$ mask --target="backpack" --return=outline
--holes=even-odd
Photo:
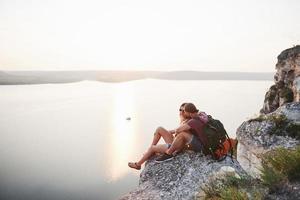
[[[204,128],[204,133],[206,134],[208,142],[204,147],[204,151],[203,151],[205,155],[211,155],[213,159],[220,161],[224,160],[229,152],[230,150],[231,155],[230,155],[232,159],[233,152],[233,148],[234,149],[237,143],[237,141],[233,139],[229,138],[229,137],[223,125],[219,120],[212,118],[212,116],[208,115],[208,120]]]

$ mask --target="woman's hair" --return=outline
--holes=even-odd
[[[180,111],[180,124],[184,123],[186,119],[182,114]],[[184,107],[187,103],[182,103],[180,107],[180,109]]]
[[[182,103],[180,107],[180,108],[185,106],[187,103]]]

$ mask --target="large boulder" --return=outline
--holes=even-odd
[[[212,160],[208,155],[207,157],[200,153],[195,153],[191,151],[186,151],[178,155],[170,161],[159,163],[155,163],[154,159],[150,159],[147,163],[140,176],[140,180],[138,188],[137,188],[121,198],[123,200],[127,200],[131,199],[138,200],[144,200],[149,199],[153,200],[157,199],[172,200],[189,200],[197,198],[201,199],[205,196],[202,189],[207,182],[211,181],[215,177],[219,177],[223,175],[228,175],[245,176],[246,174],[236,160],[228,157],[223,161],[219,162]]]
[[[268,92],[266,93],[263,107],[260,112],[265,114],[270,113],[274,111],[279,107],[286,103],[293,102],[300,102],[300,45],[296,46],[285,50],[277,57],[278,61],[276,65],[276,69],[277,71],[274,77],[275,84],[271,86]]]
[[[237,153],[237,157],[240,164],[243,168],[245,170],[251,175],[258,178],[260,177],[261,162],[261,158],[263,154],[271,150],[276,148],[281,147],[289,149],[293,148],[300,144],[300,101],[295,103],[287,103],[280,107],[275,111],[271,113],[267,114],[263,114],[256,118],[249,120],[245,122],[238,128],[237,133],[237,138],[239,142]]]

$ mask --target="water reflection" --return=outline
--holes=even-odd
[[[169,129],[177,126],[178,105],[185,101],[194,102],[202,110],[206,111],[222,121],[230,133],[235,134],[235,130],[251,113],[259,110],[265,93],[271,82],[213,81],[185,81],[141,80],[118,84],[107,84],[96,82],[86,82],[80,83],[13,86],[0,86],[0,184],[0,200],[28,199],[32,200],[39,199],[96,199],[112,200],[134,189],[138,183],[140,171],[134,170],[127,167],[127,161],[137,161],[148,146],[152,139],[153,130],[160,124]],[[190,92],[187,96],[187,91],[203,91],[206,95]],[[223,102],[218,102],[221,95]],[[131,117],[130,121],[125,119]]]
[[[128,172],[128,168],[126,165],[130,157],[134,152],[134,146],[136,138],[135,139],[136,122],[135,118],[136,114],[135,108],[134,89],[133,85],[130,83],[126,83],[124,84],[116,84],[114,88],[112,113],[112,121],[111,128],[112,126],[112,131],[110,139],[110,144],[109,152],[111,161],[110,165],[110,179],[115,180],[127,174]]]

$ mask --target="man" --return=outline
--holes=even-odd
[[[188,122],[175,129],[175,132],[176,136],[170,147],[168,148],[162,156],[156,159],[156,162],[161,162],[172,159],[173,158],[173,154],[175,151],[179,151],[183,149],[187,143],[195,152],[201,152],[203,148],[203,146],[207,145],[208,141],[208,140],[206,136],[203,131],[204,127],[208,120],[208,116],[203,112],[198,113],[199,111],[194,104],[190,103],[186,103],[184,107],[183,115],[187,118],[191,118]]]

